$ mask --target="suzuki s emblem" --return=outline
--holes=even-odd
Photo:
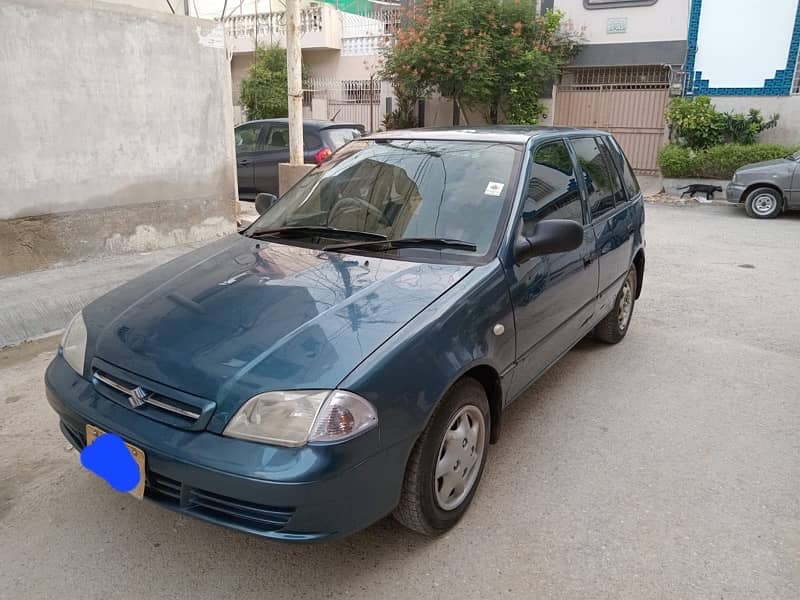
[[[143,405],[148,397],[149,393],[145,391],[142,387],[138,386],[130,391],[128,399],[130,403],[133,408],[137,408]]]

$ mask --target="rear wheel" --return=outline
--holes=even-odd
[[[762,187],[754,190],[748,194],[745,200],[745,208],[747,215],[753,218],[763,219],[776,218],[781,211],[782,207],[782,198],[778,191],[772,188]]]
[[[632,265],[617,296],[613,309],[595,328],[593,333],[595,338],[606,343],[615,344],[619,342],[625,337],[632,317],[635,301],[637,285],[637,273],[635,265]]]
[[[394,518],[407,527],[422,534],[433,535],[443,533],[453,527],[465,513],[475,493],[485,465],[488,448],[490,417],[488,400],[483,386],[474,379],[466,378],[455,384],[442,401],[417,441],[409,459],[399,503],[393,514]]]

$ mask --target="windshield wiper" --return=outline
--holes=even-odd
[[[370,241],[351,243],[338,244],[326,246],[322,249],[328,251],[338,251],[352,249],[364,249],[379,252],[385,252],[393,249],[417,247],[440,249],[451,249],[471,251],[477,251],[477,246],[472,243],[459,240],[443,238],[401,238],[397,239],[385,239],[381,241]]]
[[[352,238],[369,240],[374,241],[384,241],[388,238],[383,235],[375,233],[342,229],[326,226],[290,226],[272,229],[260,230],[248,234],[250,237],[257,238],[264,236],[277,236],[300,237],[309,236],[332,237]]]

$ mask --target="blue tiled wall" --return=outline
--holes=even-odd
[[[685,91],[687,95],[708,96],[787,96],[791,94],[794,73],[800,42],[800,1],[796,13],[793,33],[786,68],[776,71],[774,78],[765,80],[764,86],[760,88],[709,88],[709,80],[703,79],[702,72],[694,69],[697,49],[702,0],[692,0],[690,10],[686,70],[688,74]]]

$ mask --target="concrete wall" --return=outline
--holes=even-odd
[[[726,96],[712,97],[712,101],[718,110],[728,112],[740,112],[745,113],[751,108],[759,109],[766,118],[777,112],[780,116],[777,127],[763,132],[759,138],[759,142],[793,145],[800,145],[800,96]]]
[[[611,43],[649,42],[687,39],[689,8],[689,0],[660,0],[649,6],[632,6],[621,8],[585,9],[583,0],[555,0],[554,9],[564,11],[577,30],[585,28],[586,43],[594,44]],[[608,33],[608,19],[626,19],[626,33]]]
[[[211,238],[234,230],[236,189],[229,65],[222,37],[213,22],[93,1],[0,0],[0,157],[0,276],[100,255],[151,250],[187,241]]]

